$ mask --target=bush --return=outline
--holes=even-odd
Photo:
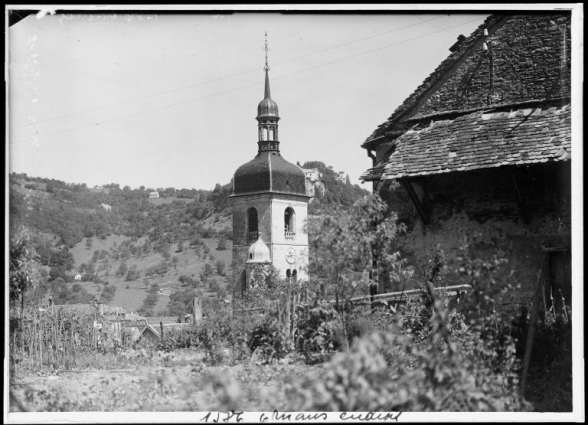
[[[335,356],[326,364],[323,372],[318,376],[307,377],[289,390],[294,410],[353,411],[525,411],[532,408],[519,393],[520,359],[517,355],[517,327],[502,318],[484,304],[501,296],[510,286],[501,281],[499,285],[492,277],[493,271],[503,261],[470,262],[472,274],[477,280],[472,282],[473,289],[465,300],[463,313],[449,307],[449,300],[446,294],[436,292],[432,283],[439,281],[444,261],[442,252],[428,263],[424,274],[428,278],[420,297],[385,311],[376,311],[373,326],[361,318],[361,309],[348,311],[350,336],[355,334],[356,338],[349,352]],[[370,326],[380,330],[372,335],[360,337],[370,331]]]
[[[116,291],[116,287],[114,286],[105,286],[101,294],[102,299],[106,301],[111,301],[114,297]]]
[[[226,265],[224,261],[222,260],[218,260],[215,264],[217,273],[222,276],[225,276],[226,274]]]
[[[268,320],[255,327],[250,337],[248,345],[252,353],[258,349],[264,363],[271,363],[275,359],[279,360],[294,349],[289,336],[279,324],[276,320]]]
[[[536,326],[531,361],[529,366],[525,391],[525,398],[534,405],[537,411],[562,412],[572,412],[572,328],[570,312],[567,310],[560,313],[548,312],[540,314]],[[529,323],[527,312],[523,311],[515,325],[513,336],[518,339],[517,353],[519,360],[523,358]]]
[[[296,339],[296,348],[304,355],[306,363],[311,364],[322,362],[331,357],[335,350],[341,347],[339,341],[335,341],[337,314],[328,304],[319,304],[311,308],[299,306],[298,314],[299,318]]]
[[[225,237],[223,235],[219,240],[216,249],[219,250],[226,250],[227,248],[227,242]]]
[[[293,403],[292,409],[300,411],[317,410],[330,411],[524,411],[530,408],[519,396],[517,386],[505,381],[500,373],[496,372],[492,361],[488,362],[488,357],[477,357],[482,353],[491,354],[487,347],[481,350],[478,345],[468,353],[461,355],[437,338],[432,338],[424,350],[419,348],[399,328],[385,332],[378,332],[366,337],[357,339],[348,353],[339,354],[326,364],[324,371],[318,376],[309,376],[287,390]],[[508,346],[511,355],[508,360],[514,357],[513,343]],[[474,335],[472,341],[480,336]]]
[[[242,328],[235,323],[225,319],[218,319],[201,325],[167,333],[157,346],[157,349],[168,352],[178,349],[187,348],[199,348],[203,350],[205,355],[204,361],[211,366],[215,366],[225,364],[234,364],[249,359],[250,353],[247,347],[248,331]]]

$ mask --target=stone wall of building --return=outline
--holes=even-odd
[[[279,271],[282,276],[286,276],[286,270],[297,270],[297,274],[298,280],[308,280],[308,235],[305,229],[305,225],[307,218],[307,200],[287,199],[276,198],[272,200],[272,215],[276,217],[273,221],[272,234],[272,239],[268,245],[272,254],[272,259],[274,267]],[[294,228],[295,236],[290,239],[286,238],[284,216],[285,210],[290,207],[295,211]],[[290,249],[295,253],[295,261],[291,263],[287,261],[287,254]]]
[[[466,253],[473,259],[490,259],[495,253],[508,259],[508,264],[499,272],[499,277],[505,279],[509,274],[511,281],[521,283],[523,291],[531,291],[536,284],[539,271],[544,260],[543,247],[571,247],[571,185],[570,162],[560,164],[542,164],[519,168],[505,167],[477,172],[459,173],[432,176],[415,181],[414,187],[430,220],[430,224],[424,224],[403,186],[381,193],[409,231],[398,239],[398,246],[402,253],[415,268],[416,274],[406,287],[417,287],[422,280],[422,266],[428,256],[433,256],[438,248],[445,252],[448,266],[448,273],[445,285],[468,283],[469,278],[457,272],[463,252],[461,248],[467,246]],[[525,223],[515,193],[511,174],[512,170],[521,194],[526,204],[529,223]],[[387,288],[381,288],[379,292],[402,289],[399,284],[387,284]]]
[[[299,280],[308,279],[307,267],[308,263],[308,236],[304,227],[307,217],[307,199],[291,195],[266,194],[250,195],[231,198],[233,209],[233,278],[238,279],[247,260],[247,253],[250,246],[254,241],[247,241],[247,210],[252,207],[256,208],[258,215],[258,230],[262,239],[270,250],[273,265],[285,278],[287,269],[297,269]],[[295,211],[295,238],[287,239],[285,235],[285,228],[284,213],[289,206]],[[286,254],[291,247],[296,253],[296,263],[287,263]]]

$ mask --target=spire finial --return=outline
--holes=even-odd
[[[268,50],[267,31],[265,33],[265,65],[264,69],[265,71],[269,71],[268,60]]]

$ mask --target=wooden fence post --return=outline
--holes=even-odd
[[[196,297],[194,297],[193,302],[193,314],[194,324],[199,325],[202,321],[202,303],[200,298]]]
[[[523,398],[526,390],[528,370],[530,363],[531,357],[536,324],[539,308],[539,298],[543,293],[543,282],[541,278],[543,273],[543,265],[539,272],[537,287],[533,298],[529,321],[529,325],[524,355],[522,375],[520,392]],[[543,264],[545,264],[544,260]]]
[[[41,368],[42,368],[43,362],[43,340],[44,342],[43,334],[44,328],[42,319],[40,316],[39,321],[39,363]]]

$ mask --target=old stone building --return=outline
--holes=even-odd
[[[529,295],[541,280],[544,284],[546,304],[551,302],[551,293],[557,305],[571,302],[571,152],[570,13],[500,14],[492,15],[468,37],[461,36],[450,49],[450,56],[361,144],[373,161],[373,167],[365,172],[362,179],[373,182],[373,190],[385,198],[409,229],[399,242],[400,249],[416,267],[415,282],[419,277],[420,266],[437,247],[444,250],[448,263],[457,264],[464,251],[472,258],[488,258],[496,253],[508,259],[508,267],[503,268]],[[468,278],[457,272],[446,277],[449,284],[462,283]]]
[[[238,168],[234,175],[231,199],[233,211],[233,278],[246,288],[251,280],[251,274],[247,269],[256,264],[272,264],[283,277],[295,280],[308,280],[308,236],[305,231],[304,226],[307,216],[309,197],[306,191],[305,174],[301,168],[287,161],[281,156],[279,148],[278,125],[279,118],[278,106],[271,98],[267,60],[266,56],[264,99],[259,103],[257,116],[258,126],[258,152],[255,158]]]

